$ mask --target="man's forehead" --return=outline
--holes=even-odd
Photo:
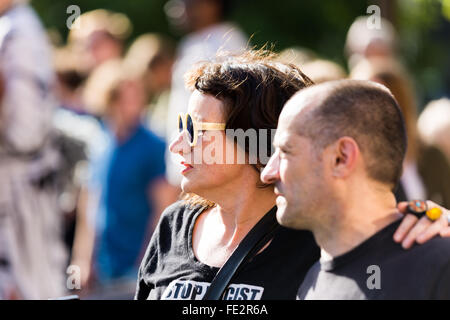
[[[320,88],[316,88],[312,87],[312,88],[303,89],[294,95],[287,103],[285,107],[282,112],[282,113],[286,111],[286,116],[290,117],[297,116],[304,112],[306,108],[311,107],[318,104],[321,96],[324,96],[319,93],[324,92]]]
[[[308,108],[318,103],[317,95],[315,93],[316,90],[311,90],[303,89],[303,90],[294,95],[286,104],[281,113],[278,128],[281,131],[291,131],[296,129],[301,123],[302,118],[308,113]]]
[[[290,140],[292,140],[293,135],[292,131],[288,128],[284,128],[282,127],[277,129],[274,139],[274,146],[277,147],[287,144]]]
[[[298,122],[296,118],[299,112],[289,111],[284,114],[282,118],[280,114],[279,122],[274,139],[274,144],[278,146],[284,145],[297,136],[297,132]]]

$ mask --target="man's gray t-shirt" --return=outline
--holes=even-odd
[[[314,264],[308,273],[298,292],[297,299],[314,300],[322,299],[337,300],[346,299],[350,300],[359,299],[450,299],[450,238],[436,237],[422,245],[415,244],[411,249],[406,250],[393,241],[393,235],[401,221],[395,221],[349,252],[328,261],[321,260]]]

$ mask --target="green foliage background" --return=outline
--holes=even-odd
[[[260,46],[268,42],[274,44],[277,51],[292,46],[308,47],[324,58],[330,59],[346,67],[343,49],[346,33],[353,20],[358,16],[366,14],[367,7],[378,1],[352,0],[339,1],[330,0],[306,1],[302,0],[234,0],[233,9],[230,13],[229,20],[236,22],[247,34],[252,36],[251,45]],[[450,0],[395,0],[395,22],[399,35],[401,54],[414,77],[420,106],[428,100],[450,93],[450,39],[449,34]],[[124,13],[130,18],[133,24],[133,33],[129,41],[144,32],[158,32],[168,35],[177,40],[182,36],[173,30],[167,21],[163,8],[166,0],[35,0],[31,3],[41,17],[46,27],[57,29],[63,38],[67,35],[66,21],[69,15],[66,10],[69,5],[77,4],[83,12],[99,8],[103,8]]]

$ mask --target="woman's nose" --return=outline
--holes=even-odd
[[[185,131],[181,131],[183,132],[179,132],[175,138],[171,143],[169,147],[170,152],[180,154],[185,154],[190,152],[191,148],[188,142],[187,132]]]

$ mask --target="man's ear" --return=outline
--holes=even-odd
[[[332,145],[331,152],[331,157],[330,159],[332,168],[332,172],[333,176],[343,178],[349,176],[354,170],[356,166],[356,162],[360,155],[360,151],[357,142],[353,138],[345,136],[340,138]]]

